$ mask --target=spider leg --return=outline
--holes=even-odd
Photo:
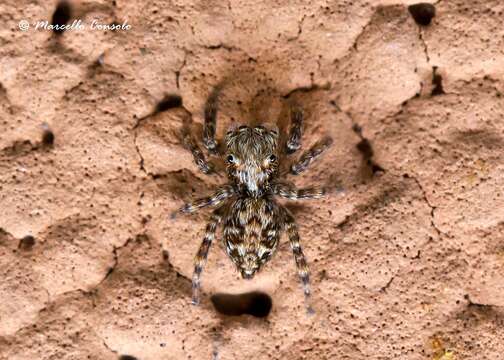
[[[219,209],[214,210],[211,217],[209,222],[208,222],[203,240],[195,257],[194,273],[192,279],[192,305],[198,305],[200,301],[200,287],[201,289],[200,280],[202,271],[207,259],[208,254],[210,247],[212,243],[215,238],[215,234],[218,226],[222,219],[222,215],[220,213],[221,208],[217,208]]]
[[[215,138],[216,129],[216,125],[218,106],[218,98],[221,88],[220,86],[216,86],[212,91],[209,96],[206,102],[204,110],[204,118],[203,141],[204,145],[208,151],[212,154],[218,154],[218,144]]]
[[[286,144],[286,152],[289,154],[294,152],[301,147],[302,128],[303,118],[303,114],[301,109],[297,107],[291,108],[291,125],[289,133],[289,137]]]
[[[308,265],[300,244],[300,239],[297,225],[293,216],[286,208],[282,208],[284,215],[284,226],[290,243],[297,269],[298,275],[302,283],[306,306],[308,314],[313,314],[314,311],[310,304],[310,298],[311,294],[310,287],[310,281]]]
[[[316,143],[308,150],[302,154],[298,161],[292,164],[290,168],[290,173],[296,175],[301,173],[308,169],[311,163],[323,153],[326,149],[330,147],[333,141],[330,137],[323,138],[325,139],[320,140]]]
[[[207,161],[203,153],[192,136],[192,135],[188,133],[184,135],[184,144],[187,149],[192,153],[195,163],[202,172],[206,174],[212,173],[214,170],[214,166],[211,162]]]
[[[273,184],[271,188],[273,195],[277,195],[285,198],[293,200],[310,199],[317,199],[323,197],[326,193],[325,189],[321,188],[307,188],[299,189],[292,185],[285,183],[277,183]]]
[[[219,205],[234,194],[234,188],[230,185],[225,185],[216,190],[212,195],[198,199],[191,203],[188,203],[181,207],[178,211],[184,213],[193,213],[197,211],[202,208],[210,206],[214,207]],[[172,218],[176,217],[176,212],[172,213]]]

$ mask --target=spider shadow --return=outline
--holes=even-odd
[[[288,120],[285,116],[285,103],[288,102],[274,83],[272,77],[267,73],[260,70],[255,64],[247,60],[234,63],[222,72],[221,80],[214,84],[208,84],[211,89],[204,106],[203,113],[212,104],[218,112],[217,117],[217,138],[222,141],[228,129],[240,125],[246,125],[250,126],[265,125],[278,126],[281,132],[287,128]],[[245,122],[241,119],[246,118]]]
[[[288,202],[283,204],[282,205],[295,217],[296,217],[301,214],[304,214],[312,210],[312,206],[298,202]]]
[[[362,203],[355,206],[353,212],[345,218],[343,222],[336,226],[341,230],[349,230],[356,224],[361,223],[363,218],[367,216],[371,216],[391,204],[400,200],[409,191],[409,186],[402,182],[398,184],[389,184],[376,194]]]
[[[161,193],[169,193],[179,199],[186,201],[190,200],[194,195],[203,194],[211,192],[215,185],[211,184],[198,177],[189,170],[187,169],[183,169],[166,174],[153,175],[153,178],[157,187]]]

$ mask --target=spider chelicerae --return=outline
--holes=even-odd
[[[218,143],[215,138],[218,103],[218,93],[215,89],[210,96],[205,106],[204,115],[203,144],[210,154],[217,155],[226,162],[228,183],[220,187],[210,196],[198,199],[181,207],[178,211],[184,213],[193,213],[205,207],[214,207],[202,242],[195,258],[195,264],[192,282],[192,304],[198,304],[200,300],[200,278],[211,245],[215,238],[217,227],[223,225],[223,244],[228,256],[235,265],[243,278],[250,279],[270,260],[278,247],[280,236],[283,231],[287,233],[300,279],[302,283],[308,311],[313,312],[309,302],[310,292],[308,266],[300,244],[298,229],[293,215],[273,198],[277,196],[293,200],[304,199],[316,199],[325,195],[324,188],[306,188],[300,189],[280,179],[279,159],[283,155],[292,154],[300,148],[303,123],[303,113],[297,106],[290,109],[290,128],[285,146],[280,146],[278,130],[259,126],[250,127],[244,125],[228,131],[224,139],[225,151],[219,151]],[[327,137],[317,142],[289,167],[289,174],[298,175],[307,170],[311,163],[331,145],[332,139]],[[186,130],[183,135],[185,145],[192,153],[195,163],[203,173],[208,174],[214,172],[214,165],[207,160],[191,134]]]

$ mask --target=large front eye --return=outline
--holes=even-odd
[[[277,160],[277,156],[275,154],[271,154],[268,158],[269,161],[271,162],[275,162]]]
[[[226,159],[229,164],[233,164],[234,163],[236,159],[235,158],[232,154],[229,154]]]

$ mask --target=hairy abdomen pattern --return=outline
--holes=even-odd
[[[278,219],[281,215],[278,205],[270,197],[250,198],[245,197],[234,200],[230,207],[225,217],[223,240],[227,253],[231,259],[237,266],[243,277],[250,278],[254,276],[255,272],[259,270],[261,266],[269,260],[274,253],[278,244],[280,232],[279,224],[283,223]]]

